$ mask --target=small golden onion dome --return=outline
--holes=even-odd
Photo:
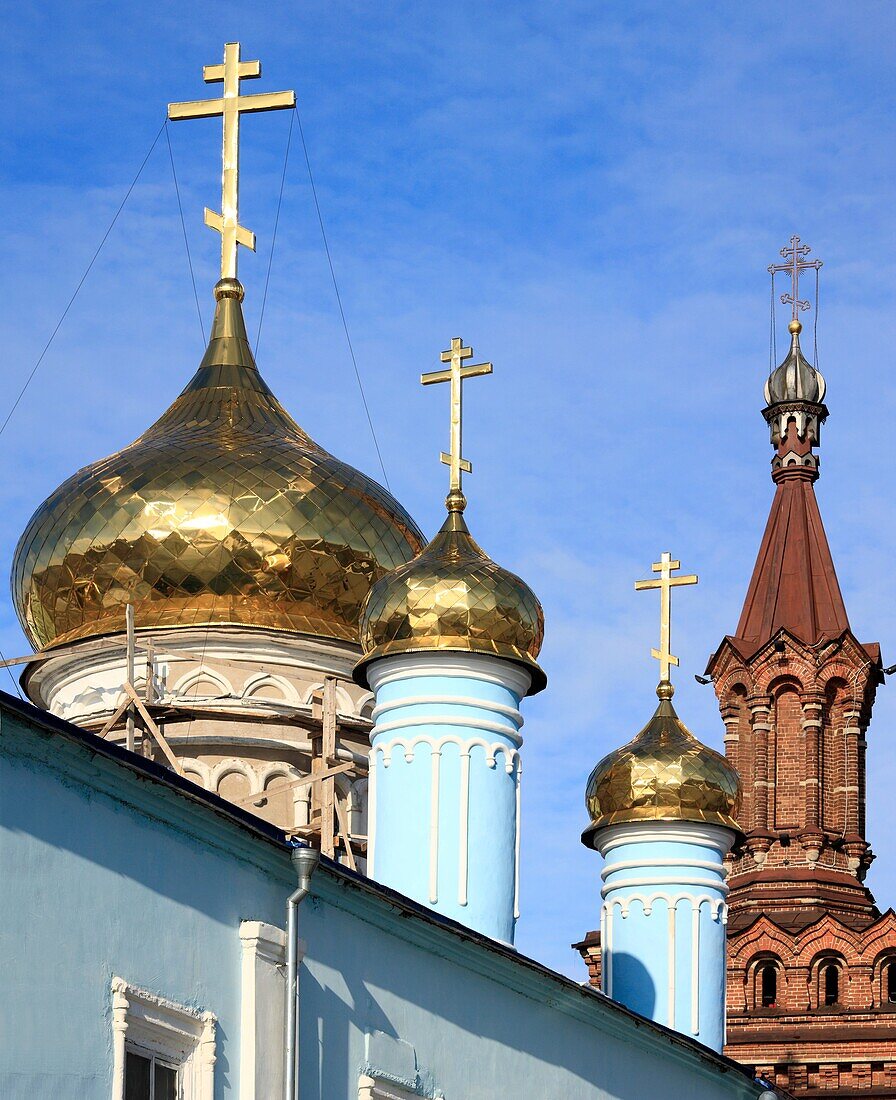
[[[721,754],[699,742],[680,720],[672,704],[673,686],[667,680],[658,686],[659,706],[645,728],[629,743],[604,757],[591,772],[586,789],[586,805],[592,822],[581,837],[587,846],[592,847],[595,835],[601,828],[621,822],[659,821],[684,821],[717,824],[739,831],[737,820],[740,802],[740,785],[737,772]]]
[[[531,589],[517,576],[494,563],[474,541],[463,518],[463,496],[449,496],[449,514],[436,536],[413,560],[381,578],[372,587],[361,614],[361,640],[364,656],[355,669],[355,680],[367,687],[366,668],[374,661],[385,656],[438,650],[480,653],[510,660],[524,667],[531,677],[530,695],[546,687],[546,677],[536,660],[543,642],[544,622],[541,605]]]
[[[81,470],[59,487],[36,512],[16,548],[12,578],[15,607],[25,632],[36,648],[124,630],[125,605],[133,602],[137,628],[226,624],[269,628],[356,642],[361,606],[373,582],[417,553],[424,540],[412,519],[391,495],[369,478],[327,453],[296,424],[260,377],[248,342],[241,307],[243,288],[233,279],[218,283],[216,312],[208,348],[195,376],[174,404],[132,445]]]

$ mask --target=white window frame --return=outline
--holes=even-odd
[[[359,1100],[420,1100],[419,1092],[410,1090],[389,1080],[379,1077],[374,1077],[364,1074],[359,1078]]]
[[[128,1049],[143,1055],[152,1054],[178,1068],[179,1095],[183,1100],[214,1100],[214,1066],[216,1059],[216,1018],[212,1012],[195,1010],[139,988],[117,976],[112,981],[113,1077],[112,1100],[125,1100],[125,1063]]]

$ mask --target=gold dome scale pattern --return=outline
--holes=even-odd
[[[604,757],[591,772],[586,789],[586,804],[592,824],[583,832],[583,841],[590,847],[597,830],[621,822],[654,821],[688,821],[722,825],[739,832],[737,820],[740,798],[740,786],[737,772],[721,754],[699,742],[680,720],[672,704],[672,685],[665,680],[658,686],[659,705],[644,729],[627,744]]]
[[[33,516],[16,549],[12,579],[14,602],[24,630],[36,648],[124,630],[124,605],[133,602],[137,628],[227,624],[263,627],[357,643],[360,610],[373,582],[417,553],[424,541],[413,520],[387,491],[316,444],[280,405],[259,374],[247,339],[241,307],[242,288],[236,280],[222,280],[216,289],[216,313],[208,349],[195,376],[174,404],[132,445],[79,471],[55,491]]]
[[[546,677],[536,660],[544,638],[544,615],[537,597],[521,578],[494,563],[473,539],[461,513],[465,503],[461,493],[449,497],[449,513],[439,532],[419,555],[373,584],[361,616],[361,639],[364,657],[355,670],[355,679],[365,684],[365,668],[376,659],[397,654],[439,650],[473,652],[509,659],[525,667],[532,679],[529,695],[546,687]]]

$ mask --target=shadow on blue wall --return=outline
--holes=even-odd
[[[656,988],[652,977],[643,964],[638,958],[627,953],[614,951],[612,955],[613,979],[613,997],[634,1011],[653,1020],[656,1004]]]
[[[569,1021],[557,1013],[549,1000],[521,1002],[498,983],[473,974],[334,909],[312,896],[305,902],[300,918],[303,937],[316,946],[315,955],[325,962],[322,969],[303,963],[300,973],[302,1049],[306,1053],[301,1072],[303,1095],[310,1100],[326,1100],[350,1094],[359,1068],[351,1039],[376,1030],[396,1039],[427,1035],[426,1016],[437,1033],[443,1021],[459,1028],[474,1046],[477,1038],[487,1039],[511,1051],[525,1050],[527,1057],[543,1068],[551,1066],[595,1089],[595,1049],[569,1042]],[[651,1019],[657,1000],[655,983],[642,963],[633,955],[614,953],[614,983],[632,997],[623,1001],[635,1011]],[[662,1054],[641,1059],[636,1068],[629,1064],[634,1048],[624,1043],[598,1043],[602,1080],[641,1078],[647,1082],[670,1068]],[[395,1028],[393,1016],[396,1001],[417,1007],[422,1014],[412,1030],[402,1036]],[[681,1078],[672,1073],[669,1079],[670,1096],[683,1087],[684,1069]]]

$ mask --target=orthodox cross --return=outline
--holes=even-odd
[[[468,378],[492,373],[493,367],[491,363],[471,364],[463,365],[463,361],[473,356],[472,347],[464,347],[462,338],[452,338],[450,348],[441,353],[441,361],[450,364],[448,369],[421,374],[421,385],[450,382],[450,452],[440,452],[441,462],[449,466],[449,500],[462,501],[462,473],[472,473],[472,464],[462,457],[462,391],[463,381]]]
[[[811,247],[800,243],[800,236],[793,235],[790,240],[790,246],[781,249],[780,254],[787,262],[780,264],[773,264],[768,267],[768,271],[774,276],[776,272],[784,271],[789,272],[792,284],[791,293],[782,294],[780,300],[782,304],[792,304],[792,320],[798,320],[798,311],[810,309],[810,303],[806,300],[799,300],[799,278],[802,271],[809,269],[818,270],[823,266],[822,261],[816,259],[809,262],[803,258],[811,252]]]
[[[240,61],[240,43],[225,43],[223,64],[203,66],[203,77],[206,83],[224,83],[223,96],[219,98],[168,104],[168,120],[204,118],[223,116],[222,210],[220,214],[205,208],[205,224],[220,233],[222,238],[221,279],[237,279],[237,245],[255,250],[255,234],[239,224],[238,209],[239,169],[239,137],[240,115],[244,113],[295,108],[295,92],[291,91],[246,95],[240,94],[240,80],[261,77],[260,61]]]
[[[667,682],[670,678],[670,666],[679,666],[679,659],[670,653],[671,613],[671,588],[678,586],[698,584],[698,577],[694,575],[671,577],[672,572],[680,569],[680,561],[671,559],[671,553],[663,552],[660,561],[652,565],[653,572],[660,573],[660,579],[635,581],[635,590],[660,589],[661,596],[660,613],[660,649],[651,649],[651,655],[660,662],[660,674],[661,682]]]

